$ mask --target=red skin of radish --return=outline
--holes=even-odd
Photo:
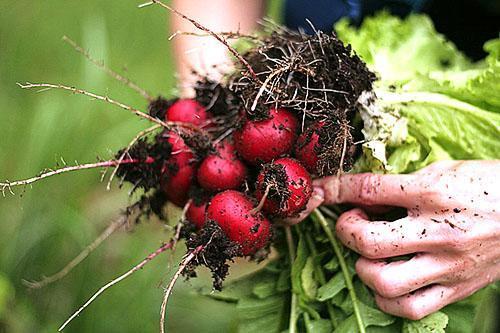
[[[164,135],[167,139],[167,140],[171,145],[171,155],[169,159],[169,163],[175,163],[180,168],[187,165],[191,164],[194,160],[194,155],[191,149],[186,145],[184,141],[176,132],[170,131]]]
[[[230,189],[238,189],[243,183],[247,175],[247,169],[243,162],[239,160],[232,144],[228,142],[225,142],[220,144],[216,147],[217,153],[209,155],[202,162],[198,169],[197,176],[200,186],[207,190],[215,192]]]
[[[196,168],[193,164],[194,159],[194,155],[190,148],[185,143],[183,139],[179,135],[172,131],[171,131],[166,134],[167,140],[172,145],[172,151],[171,155],[163,169],[164,178],[161,183],[161,186],[169,201],[179,206],[183,206],[187,202],[189,190],[193,183],[196,172]]]
[[[319,158],[317,153],[315,149],[318,145],[319,137],[318,132],[317,134],[318,129],[324,126],[324,122],[320,122],[310,127],[305,131],[298,137],[295,149],[295,156],[309,172],[314,174],[317,173],[317,169]],[[310,135],[309,143],[307,141]]]
[[[264,248],[270,240],[271,232],[271,226],[269,220],[263,216],[261,212],[252,213],[254,205],[251,199],[244,194],[240,192],[232,190],[228,190],[217,194],[213,197],[207,210],[207,220],[212,220],[216,222],[228,237],[232,241],[240,245],[242,253],[245,256],[254,254],[258,250]]]
[[[204,226],[205,222],[206,210],[207,206],[207,202],[203,201],[198,204],[198,205],[193,202],[190,205],[186,212],[186,219],[195,225],[198,230],[200,229]]]
[[[244,160],[256,166],[260,162],[265,163],[286,154],[290,153],[296,141],[299,124],[297,119],[292,112],[282,108],[270,108],[270,119],[259,121],[246,121],[240,129],[234,133],[235,147]]]
[[[282,158],[273,162],[273,164],[283,165],[287,178],[287,186],[290,192],[290,196],[284,203],[283,207],[280,207],[280,202],[269,198],[266,199],[263,206],[264,211],[282,217],[288,217],[295,216],[305,208],[312,194],[312,180],[310,175],[304,167],[297,160],[290,158]],[[257,177],[257,185],[256,196],[258,200],[261,200],[264,194],[266,186],[264,183],[264,178],[265,174],[263,170]]]
[[[195,170],[194,166],[188,165],[181,168],[174,172],[170,171],[171,170],[166,171],[166,176],[165,180],[161,182],[161,186],[166,195],[168,200],[180,207],[184,206],[188,199],[188,193],[190,189],[194,182]]]
[[[179,99],[172,105],[168,108],[166,112],[165,119],[167,121],[179,122],[192,124],[196,126],[205,127],[208,125],[209,115],[206,110],[201,104],[196,101],[192,99]]]

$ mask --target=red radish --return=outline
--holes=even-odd
[[[305,208],[312,194],[312,181],[310,176],[306,169],[297,160],[290,158],[281,158],[265,166],[259,174],[257,178],[257,186],[256,195],[257,199],[262,200],[266,192],[266,189],[269,185],[269,191],[264,203],[263,208],[266,212],[283,217],[289,217],[297,214]]]
[[[195,100],[191,99],[179,99],[172,105],[168,108],[165,117],[167,121],[181,122],[185,123],[189,123],[198,126],[204,127],[208,125],[209,116],[204,107],[199,103]]]
[[[269,162],[276,158],[289,153],[293,147],[296,139],[299,124],[293,113],[283,108],[270,108],[270,119],[258,121],[246,121],[241,128],[234,133],[235,145],[236,149],[244,159],[250,163],[255,164]]]
[[[191,165],[187,165],[177,170],[173,170],[167,169],[164,180],[162,180],[161,185],[162,189],[165,193],[169,201],[181,207],[187,202],[188,198],[188,193],[194,181],[195,171],[195,167]]]
[[[198,230],[202,228],[205,223],[205,219],[207,203],[206,201],[202,201],[198,202],[192,201],[186,212],[186,219],[195,225]]]
[[[161,184],[161,186],[167,197],[170,201],[179,206],[183,206],[187,202],[189,190],[194,181],[196,170],[193,164],[194,160],[194,155],[191,149],[186,145],[184,141],[179,135],[172,131],[165,133],[166,140],[171,144],[171,155],[165,164],[162,171],[164,175]]]
[[[228,237],[232,241],[241,246],[242,255],[249,255],[253,254],[258,250],[264,248],[270,240],[271,230],[271,226],[269,220],[263,216],[262,212],[253,212],[254,205],[251,199],[244,194],[240,192],[232,190],[228,190],[218,194],[213,197],[207,210],[207,220],[212,220],[216,222]]]
[[[220,143],[216,148],[216,153],[208,155],[203,161],[199,167],[197,175],[199,184],[205,189],[212,191],[218,191],[230,189],[238,189],[243,183],[247,174],[247,169],[243,162],[237,158],[233,145],[228,142]]]
[[[310,127],[299,136],[295,148],[295,156],[309,172],[313,173],[317,173],[317,166],[319,159],[317,150],[319,146],[319,136],[318,131],[324,126],[324,122],[320,121]]]

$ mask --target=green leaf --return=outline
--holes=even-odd
[[[280,332],[285,309],[285,298],[283,294],[262,299],[247,297],[243,298],[238,302],[237,306],[239,317],[239,321],[238,332],[245,333],[267,333]]]
[[[306,242],[301,236],[298,241],[296,257],[291,269],[291,275],[292,289],[295,294],[299,295],[303,295],[304,291],[302,287],[302,272],[306,264],[309,254]]]
[[[363,322],[365,327],[374,326],[379,326],[383,327],[388,326],[392,324],[396,321],[396,318],[390,315],[386,314],[379,310],[368,306],[360,302],[358,304]],[[338,333],[357,332],[357,327],[356,320],[354,315],[351,315],[345,320],[335,329],[334,333]]]
[[[326,270],[332,272],[338,270],[339,266],[339,263],[337,257],[334,256],[334,257],[325,264],[324,267]]]
[[[275,294],[276,290],[276,280],[274,275],[273,277],[261,280],[257,282],[254,286],[252,290],[253,294],[259,298],[265,298]]]
[[[447,69],[459,70],[471,67],[464,55],[460,53],[454,45],[446,40],[442,35],[436,32],[430,19],[423,15],[410,15],[404,20],[386,13],[381,13],[372,17],[365,19],[359,29],[348,24],[347,20],[342,20],[334,26],[340,39],[347,43],[351,44],[356,53],[367,63],[369,67],[383,79],[377,84],[387,86],[399,82],[413,79],[418,73],[425,74],[431,71]]]
[[[342,272],[338,272],[324,285],[319,288],[317,295],[317,300],[321,302],[325,301],[334,297],[343,289],[346,288],[345,280]]]
[[[318,287],[315,279],[314,274],[315,265],[313,257],[308,257],[305,265],[302,271],[301,276],[302,288],[306,297],[311,300],[315,299]]]
[[[212,298],[228,302],[237,302],[240,298],[254,294],[255,292],[262,297],[266,293],[270,294],[269,289],[271,284],[275,284],[278,277],[278,274],[272,272],[266,268],[241,277],[224,285],[223,291],[213,292],[211,288],[208,288],[201,291],[202,294]]]
[[[403,333],[445,333],[445,329],[448,323],[448,316],[442,312],[436,312],[420,320],[414,321],[409,320],[405,320],[403,326]]]
[[[290,270],[286,269],[286,270],[281,271],[276,285],[276,289],[278,292],[282,292],[287,291],[290,289]]]
[[[306,314],[304,317],[305,321],[306,332],[309,333],[328,333],[332,332],[332,326],[330,321],[328,320],[323,319],[313,320],[310,319],[309,315]]]

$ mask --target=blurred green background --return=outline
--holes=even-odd
[[[71,37],[106,65],[131,78],[152,93],[170,96],[175,95],[175,75],[168,41],[167,14],[157,6],[137,10],[137,0],[90,0],[82,1],[50,0],[38,1],[0,0],[0,179],[19,179],[34,175],[44,168],[55,166],[62,158],[71,164],[76,160],[82,163],[95,161],[97,156],[106,159],[129,142],[136,132],[150,125],[128,112],[98,101],[61,91],[39,92],[19,89],[15,82],[49,82],[73,85],[111,97],[143,110],[147,103],[137,94],[107,76],[61,40],[63,34]],[[0,332],[55,332],[62,322],[101,286],[129,269],[169,238],[168,229],[153,220],[134,227],[132,232],[120,231],[114,235],[64,279],[41,290],[29,291],[22,285],[22,279],[34,280],[57,271],[89,244],[135,197],[128,197],[127,189],[106,191],[97,169],[68,174],[43,181],[26,190],[15,189],[16,196],[0,197]],[[157,332],[159,328],[159,311],[163,289],[185,249],[181,246],[174,257],[167,253],[149,264],[146,268],[106,292],[67,328],[66,332]],[[169,306],[167,326],[170,332],[228,332],[235,328],[235,312],[232,307],[197,295],[195,290],[210,286],[210,280],[205,271],[200,278],[178,283]],[[281,1],[272,1],[267,15],[276,19]],[[232,278],[254,267],[240,264],[232,267]],[[486,318],[494,317],[489,305],[482,310]]]
[[[111,97],[143,110],[148,106],[140,96],[107,76],[61,40],[63,35],[69,36],[108,66],[124,73],[152,93],[170,96],[175,93],[175,74],[169,47],[167,25],[168,15],[160,7],[136,8],[140,1],[130,0],[103,1],[99,0],[74,1],[60,0],[28,1],[0,0],[0,179],[19,179],[34,175],[44,168],[55,166],[62,158],[71,164],[76,160],[82,163],[95,161],[96,157],[109,158],[139,131],[149,125],[128,112],[98,101],[61,91],[39,92],[20,89],[15,82],[51,82],[76,86]],[[56,272],[93,240],[134,199],[127,196],[127,187],[107,192],[97,169],[54,177],[36,184],[31,188],[15,190],[16,196],[0,197],[0,332],[55,332],[61,323],[103,284],[132,267],[170,237],[166,228],[154,221],[139,225],[131,232],[119,231],[64,279],[41,290],[29,291],[22,284],[22,279],[32,280]],[[163,289],[185,248],[179,248],[176,256],[162,255],[144,269],[105,293],[68,327],[67,332],[156,332],[159,328],[159,311]],[[234,327],[234,313],[232,307],[196,295],[195,289],[211,284],[208,275],[177,285],[168,310],[168,329],[172,332],[200,332],[202,322],[204,332],[225,332]]]

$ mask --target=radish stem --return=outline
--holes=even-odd
[[[297,331],[296,325],[297,319],[297,296],[292,289],[291,294],[290,316],[289,323],[289,328],[288,333],[296,333]],[[290,226],[285,226],[285,230],[290,260],[290,269],[294,262],[296,257],[293,237]]]
[[[347,265],[343,256],[342,256],[340,244],[339,244],[332,231],[328,222],[318,208],[313,211],[313,216],[316,222],[321,226],[330,242],[339,262],[345,281],[347,288],[353,304],[353,309],[359,331],[361,333],[366,333],[365,327],[358,304],[358,300],[352,282],[348,269]]]

